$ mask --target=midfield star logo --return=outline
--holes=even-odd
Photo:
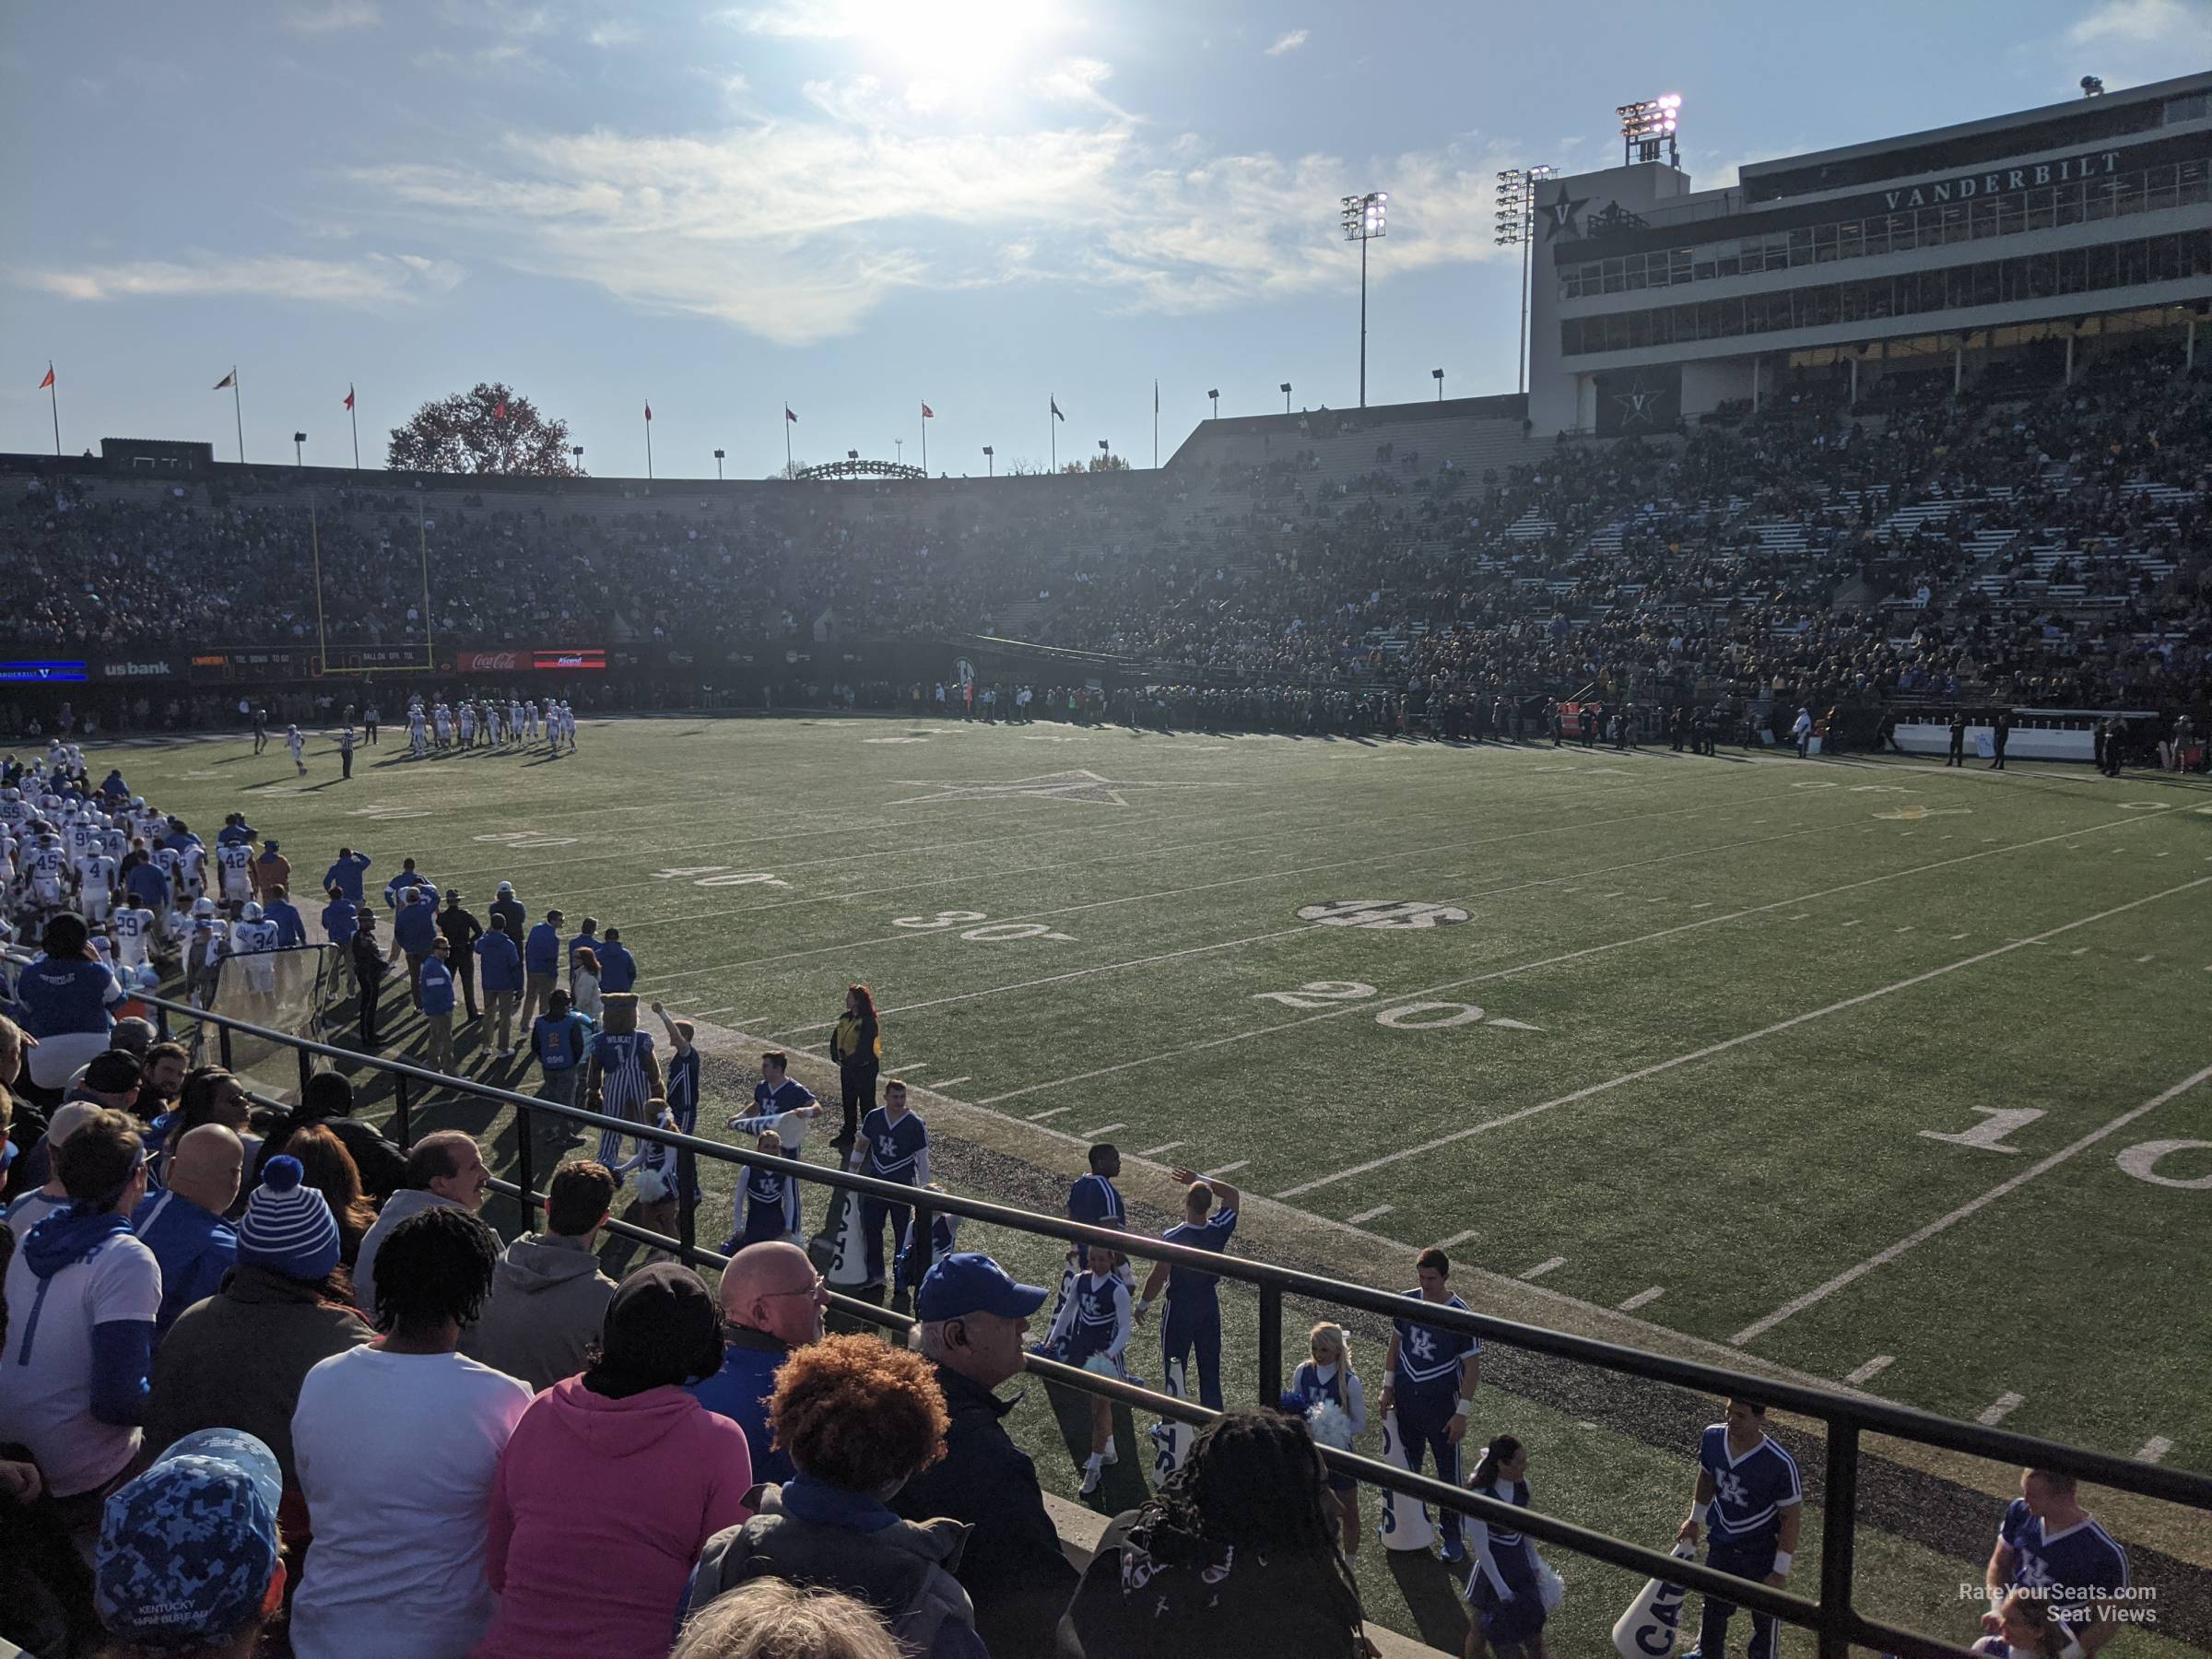
[[[1014,780],[962,782],[900,780],[900,786],[932,792],[898,800],[894,805],[1018,798],[1030,798],[1114,806],[1129,806],[1128,793],[1241,787],[1235,784],[1208,782],[1114,781],[1089,771],[1066,771]]]

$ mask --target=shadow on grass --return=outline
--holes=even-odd
[[[1428,1550],[1384,1551],[1391,1576],[1397,1585],[1424,1643],[1451,1654],[1463,1652],[1469,1619],[1457,1590],[1453,1570]]]

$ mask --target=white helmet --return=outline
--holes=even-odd
[[[263,909],[258,902],[249,900],[241,906],[241,921],[249,923],[257,923],[263,919]]]
[[[217,912],[217,908],[213,900],[206,895],[195,900],[193,905],[191,914],[196,918],[213,918]]]

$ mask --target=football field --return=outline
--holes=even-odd
[[[575,758],[475,751],[412,762],[390,727],[345,783],[321,738],[300,779],[278,745],[256,759],[243,737],[108,747],[93,758],[209,839],[231,809],[282,842],[312,928],[314,880],[343,841],[371,854],[373,889],[408,855],[481,915],[502,877],[529,907],[617,925],[641,964],[640,990],[732,1043],[823,1053],[847,982],[869,982],[884,1016],[885,1067],[924,1091],[948,1185],[1048,1206],[1092,1138],[1124,1149],[1133,1221],[1164,1217],[1171,1163],[1226,1173],[1248,1198],[1240,1250],[1402,1288],[1414,1248],[1444,1242],[1472,1306],[1709,1360],[1778,1369],[1953,1416],[2196,1468],[2212,1467],[2212,794],[2202,782],[2021,765],[2004,774],[1915,760],[1418,744],[881,720],[665,718],[585,724]],[[1540,1450],[1536,1504],[1657,1544],[1687,1503],[1688,1440],[1639,1430],[1627,1381],[1560,1382],[1493,1350],[1497,1417]],[[1995,1530],[1993,1497],[1962,1537],[1899,1522],[1893,1547],[1866,1554],[1867,1605],[1940,1629]],[[2164,1512],[2144,1542],[2207,1566],[2202,1522]],[[1583,1565],[1594,1642],[1633,1586]],[[1231,1394],[1249,1388],[1249,1305],[1230,1297]],[[1360,1571],[1381,1618],[1399,1593],[1371,1544]],[[397,1019],[387,1053],[413,1047],[418,1024]],[[2182,1651],[2133,1633],[2113,1653]],[[1380,1389],[1381,1343],[1367,1342],[1361,1368]]]

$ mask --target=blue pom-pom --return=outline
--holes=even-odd
[[[271,1190],[279,1193],[288,1193],[297,1188],[301,1182],[304,1173],[303,1165],[296,1159],[283,1154],[269,1159],[264,1168],[264,1184]]]

